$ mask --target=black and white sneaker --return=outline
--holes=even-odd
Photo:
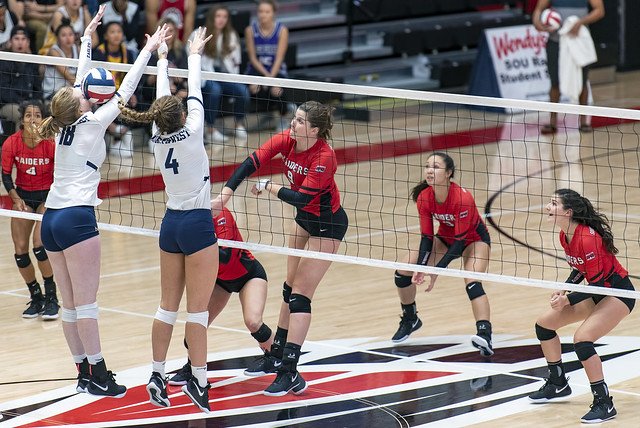
[[[280,368],[282,364],[281,360],[276,357],[272,355],[266,350],[263,355],[255,359],[247,368],[243,373],[247,376],[262,376],[270,373],[274,373]]]
[[[546,379],[545,383],[538,391],[534,392],[528,396],[530,400],[535,403],[544,403],[550,400],[563,397],[570,395],[572,391],[568,383],[568,379],[564,379],[564,383],[562,385],[558,385],[551,382],[550,379]]]
[[[149,398],[151,403],[159,407],[170,407],[170,401],[169,401],[166,389],[166,383],[164,379],[156,372],[152,372],[151,377],[146,387],[146,389],[149,394]]]
[[[179,386],[186,385],[192,376],[191,365],[188,361],[181,369],[168,379],[168,384],[170,385]]]
[[[484,357],[489,357],[495,354],[492,347],[491,337],[484,335],[474,335],[471,339],[472,345],[476,348],[480,350],[480,354]]]
[[[391,340],[395,343],[399,343],[404,341],[409,338],[410,334],[415,331],[422,327],[422,321],[418,317],[414,318],[401,317],[401,320],[399,324],[399,328],[393,336]]]
[[[581,418],[581,423],[598,423],[606,421],[614,418],[618,414],[614,406],[612,397],[604,397],[602,398],[594,398],[594,400],[590,407],[590,411]]]
[[[59,315],[59,308],[60,308],[58,300],[55,295],[51,296],[47,295],[44,300],[43,309],[41,316],[43,320],[53,320],[58,319]]]
[[[204,387],[200,387],[197,380],[193,376],[186,385],[182,386],[182,390],[191,400],[196,406],[206,413],[210,413],[209,398],[208,394],[210,387],[209,383]]]
[[[38,315],[42,313],[44,308],[44,300],[41,294],[33,298],[27,303],[28,307],[23,311],[22,316],[24,318],[30,319],[38,317]]]
[[[114,375],[111,371],[107,371],[107,377],[104,379],[99,379],[95,376],[91,376],[90,382],[88,383],[87,392],[92,395],[101,396],[106,396],[116,398],[121,398],[125,396],[127,389],[124,385],[118,385],[115,381]]]
[[[302,394],[307,389],[308,385],[298,371],[291,372],[282,370],[280,370],[272,384],[263,391],[263,394],[267,396],[283,396],[291,391],[296,395]]]
[[[79,393],[87,393],[88,391],[88,387],[90,380],[90,375],[88,374],[82,373],[78,373],[76,391]]]

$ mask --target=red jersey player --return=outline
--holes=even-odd
[[[257,376],[274,372],[276,368],[268,357],[268,352],[273,341],[271,329],[263,322],[262,318],[267,296],[267,276],[263,267],[250,251],[242,249],[219,246],[219,265],[217,279],[208,305],[209,317],[209,326],[222,311],[228,302],[232,293],[238,293],[242,308],[245,325],[265,353],[263,357],[257,359],[253,369],[246,369],[245,374],[251,376]],[[244,241],[231,212],[226,207],[213,219],[216,236],[220,239],[236,241]],[[184,385],[192,376],[189,360],[181,369],[169,379],[168,383],[172,385]]]
[[[38,101],[25,101],[20,108],[21,121],[20,129],[6,140],[2,147],[2,178],[4,186],[13,202],[13,209],[18,211],[43,213],[45,210],[44,203],[53,180],[53,174],[55,143],[50,139],[40,140],[36,138],[34,130],[42,121],[43,105]],[[57,298],[56,285],[53,279],[53,271],[42,243],[40,233],[40,223],[33,220],[11,217],[11,233],[15,250],[15,259],[20,273],[28,287],[31,298],[27,308],[23,313],[23,318],[34,318],[40,315],[45,320],[58,319],[59,306]],[[32,232],[33,252],[44,281],[45,292],[44,296],[35,274],[35,270],[29,255],[29,242]],[[14,165],[17,172],[14,186],[12,175]]]
[[[421,239],[419,251],[410,251],[408,262],[444,268],[454,259],[462,257],[465,270],[483,272],[487,270],[490,253],[490,239],[488,231],[478,212],[474,199],[470,192],[451,181],[455,171],[455,164],[450,156],[442,152],[435,152],[428,158],[424,171],[424,180],[413,189],[412,196],[417,205],[421,229]],[[395,271],[395,282],[401,302],[403,312],[398,330],[391,340],[397,343],[406,340],[411,333],[423,325],[418,317],[415,303],[416,285],[423,284],[425,275],[421,272]],[[490,309],[488,298],[483,289],[481,282],[471,279],[465,279],[466,289],[476,321],[477,333],[471,340],[473,345],[486,357],[493,355],[491,336]],[[431,291],[438,275],[429,275],[430,281],[426,291]],[[433,220],[439,221],[438,232],[434,233]]]
[[[574,350],[586,372],[594,398],[589,410],[580,421],[584,423],[598,423],[615,417],[617,413],[605,382],[601,361],[593,344],[613,329],[632,311],[635,304],[635,299],[578,292],[566,294],[560,290],[552,294],[549,309],[537,319],[535,329],[549,367],[549,377],[541,388],[528,396],[534,403],[543,403],[553,399],[570,395],[571,391],[561,360],[562,354],[561,343],[556,330],[569,324],[583,320],[574,336]],[[558,189],[546,207],[549,221],[560,229],[559,237],[568,263],[573,269],[566,282],[578,284],[585,278],[589,288],[602,287],[635,290],[626,272],[614,255],[618,253],[606,216],[596,211],[590,201],[571,189]]]
[[[290,129],[274,136],[243,162],[227,182],[220,195],[212,203],[212,211],[217,212],[227,203],[240,183],[260,168],[263,163],[278,155],[282,156],[291,189],[274,183],[267,179],[262,179],[251,188],[252,193],[257,195],[265,191],[296,207],[297,213],[291,234],[289,246],[298,249],[307,248],[312,251],[335,253],[346,233],[349,219],[340,204],[340,196],[334,178],[337,167],[336,155],[328,142],[332,125],[332,108],[310,100],[299,106],[291,123]],[[332,262],[317,259],[288,256],[287,277],[283,289],[283,298],[278,325],[269,356],[273,365],[280,366],[275,380],[263,393],[270,396],[282,396],[291,391],[295,394],[301,394],[308,386],[296,368],[302,348],[311,320],[311,299],[319,283]]]

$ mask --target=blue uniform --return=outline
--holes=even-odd
[[[254,21],[251,25],[252,25],[254,43],[257,57],[259,62],[270,72],[275,61],[279,40],[284,27],[280,22],[276,22],[274,29],[271,34],[264,36],[259,29],[258,23]],[[283,61],[279,72],[278,77],[287,77],[287,66]],[[250,62],[246,73],[254,75],[259,73],[252,66]]]

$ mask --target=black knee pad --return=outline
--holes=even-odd
[[[548,329],[545,328],[536,323],[535,326],[536,335],[539,341],[543,341],[550,340],[556,337],[557,335],[556,331]]]
[[[25,268],[32,264],[31,263],[30,257],[28,253],[24,253],[26,254],[14,254],[15,259],[16,263],[19,268]]]
[[[267,341],[271,338],[272,331],[267,325],[263,323],[259,329],[255,332],[251,334],[257,342],[262,343]]]
[[[412,276],[408,276],[400,274],[398,271],[395,271],[394,277],[397,288],[404,288],[409,287],[412,283]]]
[[[475,281],[468,284],[467,284],[465,288],[469,298],[469,300],[473,300],[486,294],[482,286],[482,283],[478,281]]]
[[[37,260],[41,262],[48,260],[48,257],[45,248],[42,246],[38,247],[34,247],[33,250],[32,250]]]
[[[292,292],[292,288],[288,285],[286,281],[283,284],[283,298],[284,302],[288,304],[290,301],[290,297]]]
[[[311,300],[305,296],[300,294],[295,294],[295,293],[290,296],[289,307],[290,313],[311,313]]]
[[[597,353],[596,352],[593,342],[588,342],[579,342],[574,344],[575,353],[578,357],[580,361],[585,361]]]

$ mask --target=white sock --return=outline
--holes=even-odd
[[[196,379],[198,382],[199,386],[204,388],[207,384],[208,383],[207,378],[207,366],[197,367],[196,367],[192,365],[191,364],[192,374]]]
[[[87,354],[83,354],[81,355],[74,355],[72,356],[75,363],[77,364],[81,364],[87,356],[85,355]]]
[[[154,361],[152,361],[152,371],[158,373],[163,379],[165,376],[165,361],[160,362]]]
[[[88,362],[92,365],[96,365],[96,364],[104,359],[102,353],[100,352],[94,355],[87,355]]]

